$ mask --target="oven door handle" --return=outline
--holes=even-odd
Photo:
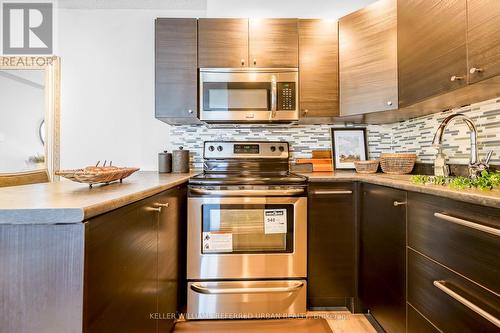
[[[191,192],[202,195],[225,196],[285,196],[296,195],[305,193],[304,189],[300,188],[296,188],[276,190],[213,190],[201,188],[190,188]]]
[[[190,287],[194,291],[198,293],[205,294],[246,294],[269,293],[289,293],[297,291],[304,286],[304,282],[298,282],[286,287],[275,287],[261,288],[263,287],[255,288],[209,288],[202,285],[198,283],[192,283]]]

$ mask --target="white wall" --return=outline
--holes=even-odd
[[[168,145],[168,125],[154,118],[154,18],[161,16],[198,16],[199,12],[186,13],[143,10],[58,10],[58,47],[57,54],[62,57],[61,118],[61,168],[75,168],[93,164],[98,160],[112,160],[115,165],[136,166],[146,170],[155,170],[157,166],[157,154]]]
[[[154,17],[218,17],[229,16],[252,17],[336,17],[361,7],[374,0],[331,1],[327,0],[255,0],[251,1],[229,0],[207,0],[206,9],[200,10],[199,1],[192,1],[194,10],[184,10],[96,9],[57,9],[56,16],[57,20],[55,53],[62,57],[61,164],[61,168],[75,168],[92,164],[99,160],[113,160],[115,165],[137,166],[147,170],[155,170],[157,166],[157,153],[169,145],[169,126],[154,118]]]

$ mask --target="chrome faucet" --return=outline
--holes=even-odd
[[[469,164],[469,178],[477,178],[483,170],[488,170],[489,166],[488,164],[493,152],[489,152],[487,157],[483,162],[478,162],[477,137],[477,130],[475,125],[472,120],[463,114],[459,113],[446,117],[439,126],[435,134],[433,141],[433,146],[437,147],[438,149],[434,165],[434,171],[435,175],[444,176],[449,176],[449,167],[446,163],[442,150],[442,141],[445,130],[450,122],[456,118],[462,118],[470,130],[470,150],[471,152]]]

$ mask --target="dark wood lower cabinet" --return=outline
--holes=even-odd
[[[476,282],[500,295],[500,264],[498,258],[500,250],[499,236],[484,230],[500,230],[500,210],[489,207],[480,206],[425,194],[409,193],[408,218],[408,246]]]
[[[400,333],[405,332],[406,320],[406,308],[405,287],[406,271],[405,267],[406,247],[406,192],[381,186],[366,184],[362,184],[361,203],[359,278],[359,297],[362,307],[369,311],[387,333]]]
[[[182,227],[185,215],[186,201],[186,190],[182,186],[159,194],[92,219],[86,222],[85,243],[85,262],[84,333],[101,333],[118,332],[127,333],[168,332],[173,326],[173,316],[179,309],[181,294],[182,269],[179,265],[183,243]]]
[[[146,200],[103,215],[87,222],[85,251],[86,255],[85,283],[86,305],[86,332],[101,333],[116,331],[124,332],[154,332],[156,328],[156,322],[150,318],[150,313],[156,313],[157,254],[156,211],[148,210],[150,202]]]
[[[440,333],[440,331],[435,327],[419,313],[410,305],[407,305],[407,333]]]
[[[443,266],[427,258],[413,250],[409,248],[408,253],[408,303],[416,309],[443,332],[458,332],[462,333],[475,332],[498,332],[499,328],[468,307],[461,303],[459,299],[465,300],[493,317],[500,318],[500,301],[497,295],[483,288],[471,281],[455,273]],[[454,296],[450,295],[445,290],[451,291]]]
[[[355,217],[356,205],[354,184],[350,183],[327,184],[313,183],[309,189],[308,243],[308,307],[325,308],[343,306],[352,307],[352,301],[355,295]]]
[[[161,212],[158,221],[158,313],[162,319],[158,320],[158,332],[167,333],[173,326],[173,321],[171,315],[181,310],[184,305],[186,298],[185,294],[187,289],[186,282],[186,244],[185,240],[186,236],[186,223],[187,203],[186,199],[187,195],[187,190],[184,186],[179,188],[165,192],[153,198],[155,202],[167,203],[168,207]]]

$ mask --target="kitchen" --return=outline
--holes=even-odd
[[[280,332],[293,329],[299,332],[494,332],[500,325],[497,259],[500,217],[499,148],[500,9],[495,0],[415,1],[240,1],[216,0],[129,2],[79,0],[54,3],[54,51],[44,58],[48,63],[0,62],[2,100],[27,108],[30,101],[45,106],[31,123],[24,116],[6,117],[0,130],[2,158],[0,201],[0,332],[217,332],[266,330]],[[21,123],[32,126],[36,141],[8,147]],[[7,54],[1,59],[27,59],[23,52]],[[62,179],[66,176],[84,183],[97,176],[93,186]],[[35,95],[20,99],[21,87]],[[9,157],[17,159],[18,170],[13,170]],[[142,169],[116,169],[115,165]],[[92,165],[82,172],[70,171]]]

